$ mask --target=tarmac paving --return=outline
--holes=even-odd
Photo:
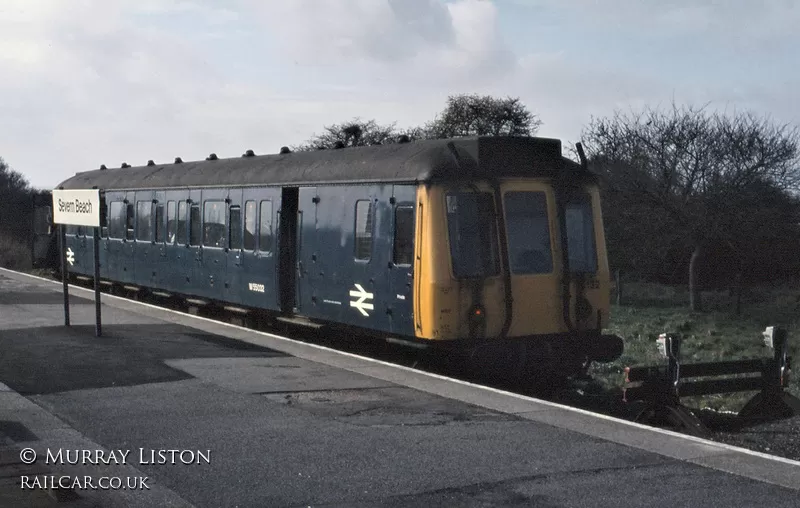
[[[276,506],[537,506],[548,507],[643,506],[800,506],[800,463],[649,428],[270,335],[103,295],[103,337],[94,337],[94,307],[90,293],[71,287],[71,328],[64,327],[61,287],[51,282],[1,270],[0,283],[0,506]],[[67,478],[76,488],[50,490],[37,486],[48,478]],[[95,487],[102,478],[119,478],[125,488],[88,488],[87,478]],[[22,464],[24,449],[33,448],[38,458],[33,464]]]

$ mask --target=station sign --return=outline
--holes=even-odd
[[[59,224],[94,227],[100,227],[100,203],[99,190],[95,189],[72,189],[68,190],[53,190],[53,220],[55,224]]]

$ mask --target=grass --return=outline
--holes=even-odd
[[[620,359],[612,363],[594,365],[591,372],[607,386],[621,386],[624,366],[645,365],[662,365],[666,361],[657,353],[656,340],[661,333],[676,333],[682,337],[681,360],[686,363],[707,361],[765,357],[772,357],[772,351],[763,345],[761,334],[767,326],[784,326],[789,332],[790,354],[800,363],[800,287],[787,284],[780,286],[765,286],[749,289],[742,294],[741,314],[735,314],[735,297],[727,291],[705,291],[702,296],[704,312],[689,312],[688,288],[682,287],[671,287],[647,283],[629,283],[624,286],[622,305],[612,305],[609,332],[621,336],[625,341],[625,351]],[[684,400],[695,407],[738,411],[753,393],[706,395]],[[795,368],[795,374],[791,379],[789,391],[800,396],[800,369]]]

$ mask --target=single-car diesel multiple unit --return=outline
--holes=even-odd
[[[505,358],[532,371],[555,368],[560,372],[580,372],[591,361],[612,361],[621,355],[621,339],[601,333],[609,318],[609,274],[597,181],[585,166],[563,157],[560,140],[516,137],[479,137],[405,142],[383,145],[256,156],[251,150],[237,158],[220,159],[213,153],[203,161],[127,166],[82,172],[63,182],[58,188],[101,190],[100,274],[102,283],[135,288],[237,309],[324,325],[344,325],[372,335],[420,344],[441,344]],[[93,229],[69,226],[66,237],[70,273],[93,278]]]

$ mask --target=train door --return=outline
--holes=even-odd
[[[188,283],[185,289],[188,294],[195,295],[206,295],[207,279],[204,272],[203,261],[203,254],[201,246],[202,238],[202,191],[199,189],[189,191],[188,214],[188,229],[189,237],[188,242],[189,258],[186,263],[187,267]]]
[[[167,265],[166,236],[166,207],[167,209],[166,194],[163,190],[154,192],[153,242],[153,278],[152,287],[162,289],[166,287],[166,279],[169,269]]]
[[[32,263],[34,268],[52,268],[56,267],[58,262],[57,239],[54,233],[52,206],[52,194],[34,194],[34,201],[33,234],[31,246]]]
[[[104,275],[110,280],[120,281],[121,273],[120,261],[122,254],[122,243],[125,237],[125,227],[126,205],[123,193],[106,193],[107,219],[107,227],[105,233],[105,240],[101,247],[102,255],[105,259],[105,268]]]
[[[296,253],[297,264],[295,296],[295,307],[299,313],[311,312],[311,306],[316,297],[317,288],[315,284],[316,274],[318,224],[317,223],[317,204],[319,200],[316,187],[298,188],[297,234]]]
[[[200,266],[202,273],[202,279],[197,280],[201,287],[202,294],[215,299],[222,299],[226,291],[225,287],[227,268],[227,219],[228,189],[207,189],[202,191],[202,235],[200,251]]]
[[[119,254],[117,258],[117,274],[119,282],[128,283],[136,283],[136,278],[134,262],[136,255],[135,230],[135,217],[136,197],[134,192],[130,191],[125,193],[124,207],[122,211],[123,215],[123,225],[122,238],[119,247]]]
[[[188,246],[188,220],[189,210],[188,191],[171,191],[166,193],[167,205],[166,209],[167,217],[167,223],[165,255],[166,271],[164,278],[166,290],[176,292],[185,292],[191,279],[191,258]]]
[[[298,209],[299,189],[295,187],[282,188],[280,211],[278,216],[279,220],[278,248],[279,256],[277,274],[277,287],[279,298],[279,307],[282,313],[292,313],[296,311],[298,296],[297,274],[299,273],[298,267],[298,243],[300,232],[298,228],[299,213]]]
[[[150,287],[154,284],[157,271],[155,264],[159,259],[158,252],[154,242],[153,230],[154,208],[154,195],[152,191],[137,191],[135,195],[135,221],[133,261],[134,273],[132,277],[136,284],[146,287]]]
[[[244,231],[242,241],[242,264],[240,272],[240,281],[244,304],[254,307],[276,310],[278,298],[276,292],[276,249],[274,229],[275,219],[281,194],[279,188],[249,188],[242,191]]]
[[[244,291],[241,282],[243,247],[243,204],[242,199],[243,193],[242,189],[230,189],[228,195],[229,202],[228,211],[228,231],[227,244],[225,292],[227,301],[241,304]]]
[[[415,222],[415,208],[416,188],[412,186],[395,186],[393,190],[392,207],[391,261],[388,265],[390,293],[390,328],[391,332],[414,337],[413,310],[413,277]]]

